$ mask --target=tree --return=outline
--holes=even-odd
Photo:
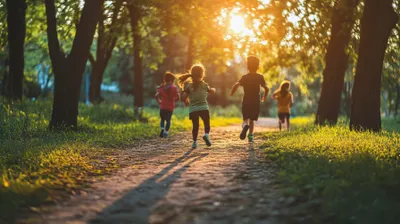
[[[331,124],[336,124],[340,110],[341,98],[345,75],[348,64],[349,56],[346,52],[351,35],[351,31],[355,20],[355,12],[357,8],[358,0],[342,0],[337,2],[332,17],[331,38],[328,45],[326,56],[325,55],[326,65],[323,74],[323,80],[320,99],[318,106],[318,110],[316,118],[316,124],[323,124],[327,122]]]
[[[24,47],[26,32],[26,10],[27,6],[25,0],[6,0],[7,10],[8,39],[9,61],[9,72],[6,78],[6,96],[11,99],[22,99],[23,91],[24,65]]]
[[[140,6],[136,2],[132,2],[132,3],[128,5],[129,14],[133,40],[133,45],[134,65],[133,70],[134,76],[133,80],[134,86],[134,106],[136,117],[139,118],[141,117],[142,109],[144,105],[144,82],[142,62],[141,47],[141,43],[142,39],[140,31],[140,27],[141,13]]]
[[[99,21],[97,34],[98,33],[97,41],[96,54],[96,59],[90,53],[89,58],[92,65],[92,72],[90,78],[90,82],[89,99],[91,103],[97,103],[102,101],[101,94],[101,84],[103,80],[103,75],[105,71],[112,54],[117,42],[120,28],[121,17],[119,17],[121,11],[123,0],[115,0],[112,5],[114,9],[110,10],[105,9],[103,4],[101,17]],[[111,22],[108,24],[106,24],[108,18],[106,17],[111,17]],[[113,12],[106,12],[111,11]]]
[[[78,105],[79,96],[81,83],[83,74],[89,54],[89,50],[93,40],[94,35],[100,14],[103,1],[97,0],[86,0],[82,10],[79,23],[77,25],[75,36],[70,53],[66,55],[62,51],[58,37],[57,30],[56,10],[54,0],[45,0],[47,23],[47,31],[49,52],[52,64],[52,68],[55,76],[55,81],[53,107],[52,117],[50,123],[50,128],[77,127]]]
[[[192,65],[193,65],[194,55],[194,36],[192,33],[188,35],[187,53],[187,55],[185,65],[185,71],[189,71]]]
[[[392,5],[393,0],[383,0],[379,1],[373,0],[366,0],[363,15],[361,20],[360,43],[356,72],[352,94],[352,104],[350,124],[350,128],[356,130],[364,130],[381,131],[380,101],[381,85],[383,62],[390,34],[392,30],[395,26],[398,20],[398,16],[395,12]]]

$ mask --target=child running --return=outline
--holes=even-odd
[[[291,129],[290,128],[290,107],[292,107],[294,102],[293,99],[293,95],[290,91],[290,82],[285,80],[281,84],[279,88],[273,93],[272,98],[276,100],[278,104],[277,109],[278,107],[279,126],[280,132],[282,128],[282,124],[284,124],[286,119],[286,122],[287,130]]]
[[[160,119],[161,117],[160,126],[161,130],[160,133],[160,137],[164,138],[168,137],[168,132],[170,128],[171,124],[171,119],[175,106],[175,101],[179,100],[179,96],[178,89],[173,83],[174,83],[175,78],[174,74],[170,72],[166,72],[164,75],[164,83],[159,86],[157,92],[155,96],[160,108]]]
[[[199,117],[203,120],[205,135],[204,133],[203,139],[207,146],[211,146],[210,135],[209,137],[210,129],[210,120],[209,109],[207,99],[208,93],[216,93],[216,88],[210,88],[208,84],[203,81],[205,74],[205,68],[201,65],[193,65],[190,70],[190,73],[179,77],[181,87],[187,79],[191,78],[192,80],[184,89],[182,96],[182,100],[187,104],[189,104],[189,117],[192,121],[193,128],[192,129],[192,134],[193,140],[192,149],[196,149],[198,145],[197,144],[197,140],[199,128]]]
[[[245,75],[232,87],[231,96],[235,93],[239,86],[243,86],[244,92],[242,103],[242,107],[243,121],[242,130],[240,134],[240,139],[243,140],[246,138],[247,131],[249,130],[248,139],[249,142],[253,142],[254,138],[254,122],[258,120],[260,109],[260,85],[264,90],[264,94],[261,100],[263,103],[269,91],[263,76],[257,73],[259,66],[259,59],[254,56],[248,56],[247,59],[247,66],[249,73]]]

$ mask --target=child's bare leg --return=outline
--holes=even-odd
[[[254,120],[250,120],[249,125],[249,134],[251,134],[252,135],[254,131]]]
[[[291,118],[287,117],[287,130],[290,130],[290,119]]]
[[[246,138],[247,132],[249,128],[249,119],[244,119],[243,122],[242,126],[242,130],[240,134],[240,139],[243,140]]]
[[[245,119],[244,121],[243,119],[242,127],[246,126],[244,125],[249,125],[249,120],[251,119]]]
[[[282,128],[282,123],[280,119],[279,121],[279,128],[280,132]]]

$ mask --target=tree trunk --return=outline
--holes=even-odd
[[[173,61],[174,57],[172,51],[173,53],[174,43],[173,38],[171,32],[172,34],[172,21],[171,17],[172,13],[170,12],[171,13],[167,13],[165,22],[167,34],[166,37],[167,41],[166,39],[167,45],[166,43],[165,49],[166,57],[164,61],[165,65],[167,71],[173,71],[174,64]]]
[[[101,96],[101,86],[105,69],[104,62],[101,61],[103,60],[99,60],[94,63],[94,64],[92,68],[92,72],[90,76],[89,98],[89,101],[94,104],[101,103],[103,100]]]
[[[389,91],[387,92],[388,96],[387,102],[388,108],[388,115],[390,116],[392,114],[393,108],[392,102],[393,100],[393,94],[390,87],[389,86]]]
[[[123,0],[118,0],[113,3],[114,5],[111,24],[108,24],[110,28],[107,33],[105,22],[106,17],[104,14],[104,3],[101,8],[102,12],[98,27],[98,34],[96,52],[96,60],[90,55],[89,59],[91,62],[92,68],[92,72],[90,76],[89,98],[90,102],[94,104],[102,102],[104,100],[101,96],[101,85],[103,80],[103,76],[109,61],[112,55],[112,53],[118,39],[118,34],[117,36],[119,26],[118,22],[119,18],[118,17],[120,13],[122,6]]]
[[[383,62],[389,36],[392,30],[395,26],[398,20],[398,15],[393,11],[392,0],[366,0],[364,10],[363,16],[361,20],[360,43],[357,66],[352,95],[352,109],[350,123],[350,128],[356,130],[364,130],[381,131],[380,99]]]
[[[129,8],[130,16],[131,20],[130,20],[133,38],[134,44],[133,48],[134,54],[134,66],[133,70],[134,74],[133,82],[134,86],[134,104],[136,116],[140,118],[141,116],[142,109],[144,105],[144,95],[143,93],[144,89],[143,85],[144,85],[143,73],[142,62],[142,57],[140,54],[141,48],[140,50],[141,44],[141,37],[139,25],[140,19],[141,18],[139,6],[133,4]]]
[[[53,108],[52,117],[50,123],[50,128],[77,128],[78,105],[80,89],[83,75],[94,35],[100,12],[100,7],[103,1],[93,0],[86,0],[81,15],[80,21],[78,25],[70,54],[66,57],[61,50],[57,35],[56,18],[56,12],[54,0],[45,0],[46,9],[47,25],[48,43],[53,70],[55,77]]]
[[[323,80],[320,99],[315,123],[321,125],[327,123],[332,124],[336,124],[337,122],[340,109],[342,91],[344,84],[344,79],[349,57],[346,51],[351,35],[351,31],[355,21],[354,12],[358,3],[358,0],[342,0],[336,3],[332,18],[331,38],[328,45],[326,57],[326,66],[323,73]]]
[[[50,123],[50,128],[56,127],[60,127],[64,125],[67,116],[66,111],[66,94],[64,86],[69,85],[65,82],[69,80],[66,77],[66,68],[65,64],[66,59],[60,47],[59,41],[57,36],[56,13],[55,5],[54,0],[46,0],[45,3],[46,8],[47,26],[47,31],[49,52],[51,60],[54,77],[54,89],[53,106],[52,117]]]
[[[351,112],[351,91],[352,85],[351,81],[345,81],[343,91],[343,102],[342,106],[343,110],[346,115],[347,118],[350,118]],[[352,69],[353,65],[349,63],[347,71],[347,75],[351,80],[352,74]]]
[[[157,86],[163,82],[163,76],[165,72],[166,71],[175,72],[174,69],[175,69],[173,61],[175,56],[173,52],[174,46],[175,48],[172,33],[172,29],[171,12],[167,12],[163,18],[165,27],[165,30],[167,34],[163,37],[161,37],[161,43],[164,50],[164,52],[166,56],[161,65],[159,66],[158,67],[157,71],[153,73],[153,86]],[[168,9],[163,9],[166,10]]]
[[[3,82],[2,90],[1,94],[4,96],[7,96],[7,86],[9,75],[8,76],[9,72],[8,69],[4,69],[3,71],[3,75],[2,84]],[[9,65],[9,61],[7,57],[2,61],[2,67],[7,68]],[[5,48],[7,51],[7,46]]]
[[[394,115],[396,119],[397,117],[400,103],[400,84],[398,83],[397,82],[396,91],[397,89],[396,94],[397,92],[396,98],[394,110]]]
[[[26,31],[26,4],[25,0],[6,0],[7,10],[8,37],[9,51],[9,71],[6,86],[6,96],[11,99],[16,99],[21,100],[23,95],[23,88],[24,66],[24,47]]]
[[[218,104],[223,106],[223,107],[227,106],[228,103],[227,98],[227,86],[226,82],[227,76],[226,72],[223,72],[221,75],[220,80],[221,78],[221,90]]]
[[[185,69],[187,71],[189,71],[193,64],[193,51],[194,39],[193,34],[190,34],[188,38],[187,56],[186,60]]]

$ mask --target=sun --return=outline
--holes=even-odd
[[[237,15],[232,15],[231,17],[230,24],[230,28],[233,32],[237,33],[241,33],[245,32],[246,28],[245,24],[245,20],[243,16]]]

